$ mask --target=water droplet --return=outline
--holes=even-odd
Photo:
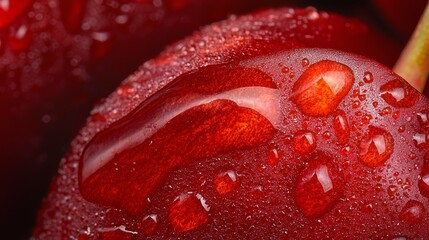
[[[282,70],[283,73],[288,73],[289,72],[289,68],[287,67],[283,67]]]
[[[354,78],[353,71],[348,66],[334,61],[324,60],[311,65],[304,72],[298,79],[293,86],[291,99],[303,113],[312,116],[326,116],[333,112],[341,101],[347,94],[350,90],[354,82]]]
[[[390,107],[387,107],[383,108],[380,114],[382,116],[387,115],[392,113],[392,108]]]
[[[136,239],[137,232],[126,230],[126,227],[121,225],[122,226],[110,228],[105,228],[99,229],[99,235],[98,239],[103,240],[119,239],[128,240],[132,240]]]
[[[31,41],[32,37],[32,35],[27,24],[24,23],[15,27],[11,27],[11,31],[9,37],[9,46],[13,51],[17,52],[22,51],[28,47]]]
[[[108,53],[109,52],[113,42],[113,40],[110,33],[106,32],[93,32],[91,36],[93,40],[91,48],[91,56],[95,59],[101,59],[105,57]]]
[[[301,154],[305,154],[310,152],[314,150],[316,147],[316,140],[315,135],[313,132],[309,131],[299,131],[294,134],[293,143],[294,149],[297,153]]]
[[[388,185],[387,192],[389,196],[393,196],[397,193],[398,189],[399,188],[395,185],[390,185],[389,187]]]
[[[301,209],[305,216],[310,217],[320,216],[328,211],[336,204],[342,193],[344,185],[343,178],[340,172],[331,160],[333,158],[323,153],[316,153],[310,161],[308,166],[302,171],[297,181],[297,187],[295,193],[295,199],[297,206]]]
[[[328,131],[325,131],[322,135],[323,138],[327,140],[328,139],[330,139],[332,134]]]
[[[308,7],[304,10],[307,12],[307,18],[310,20],[316,20],[320,18],[318,17],[320,17],[318,12],[316,8],[312,7]]]
[[[173,227],[175,231],[182,232],[190,231],[203,225],[208,221],[208,213],[209,209],[204,199],[200,194],[186,193],[182,194],[176,198],[170,208],[168,218]]]
[[[418,183],[419,190],[422,195],[428,198],[429,198],[429,169],[425,168],[420,175],[420,177]]]
[[[34,0],[19,0],[21,1],[13,0],[0,0],[0,29],[3,28],[11,23],[15,20],[16,20],[18,16],[22,15]]]
[[[394,119],[398,119],[400,116],[400,112],[399,111],[395,111],[394,113],[393,111],[392,118]]]
[[[419,123],[422,128],[428,128],[429,126],[429,121],[427,111],[423,111],[418,113],[417,114],[417,118]]]
[[[362,118],[361,122],[366,125],[368,125],[371,121],[373,119],[372,115],[368,114],[365,114]]]
[[[274,149],[269,150],[267,154],[268,156],[267,155],[268,160],[267,161],[269,165],[274,166],[278,164],[279,160],[279,151],[278,153],[277,149],[273,148]]]
[[[413,141],[416,147],[421,148],[429,148],[429,135],[427,134],[421,133],[417,133],[413,135]]]
[[[418,201],[414,200],[409,200],[402,209],[400,215],[400,219],[407,222],[412,223],[417,223],[422,221],[424,216],[425,210],[425,209],[422,203]]]
[[[360,107],[360,101],[356,100],[352,102],[352,108],[354,108],[355,109]]]
[[[398,79],[389,82],[385,84],[380,87],[381,97],[389,104],[394,107],[401,108],[406,108],[411,107],[415,104],[419,97],[419,93],[416,90],[406,83]]]
[[[373,74],[370,72],[366,71],[364,74],[363,81],[366,83],[372,83],[374,79]]]
[[[337,110],[334,114],[333,125],[337,139],[340,144],[344,144],[348,142],[350,134],[350,131],[347,118],[344,111],[342,110]]]
[[[309,60],[307,58],[303,58],[302,61],[302,65],[303,67],[307,67],[309,64]]]
[[[215,188],[219,195],[223,196],[235,189],[238,185],[237,176],[235,172],[231,170],[228,170],[217,175],[214,181]]]
[[[359,146],[360,148],[360,160],[366,165],[370,167],[374,167],[382,165],[389,158],[393,151],[394,145],[394,140],[391,134],[383,129],[371,126],[368,127],[368,132],[361,141]]]
[[[155,214],[149,214],[151,215],[147,215],[142,219],[141,228],[142,228],[145,235],[151,235],[155,232],[158,222],[158,216]]]
[[[132,112],[95,136],[86,148],[81,157],[80,191],[85,200],[121,209],[130,214],[142,214],[148,202],[139,199],[145,199],[161,185],[172,171],[197,161],[233,151],[258,147],[269,142],[278,131],[277,127],[281,122],[278,97],[279,92],[271,78],[257,69],[231,68],[221,65],[217,65],[200,69],[192,74],[182,75],[171,84],[142,103]]]

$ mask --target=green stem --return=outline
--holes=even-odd
[[[402,52],[400,56],[393,69],[395,72],[406,80],[414,87],[421,92],[423,91],[429,74],[429,3],[428,3],[422,16],[411,38]]]

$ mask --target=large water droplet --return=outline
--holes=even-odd
[[[394,107],[401,108],[405,108],[414,106],[419,97],[419,93],[413,88],[408,84],[398,79],[395,79],[385,84],[380,87],[381,97],[389,104]]]
[[[22,15],[34,0],[0,0],[0,29],[3,28],[13,22],[18,16]]]
[[[417,113],[417,118],[419,123],[422,128],[426,128],[426,130],[429,126],[429,120],[427,111],[424,111]]]
[[[348,66],[334,61],[324,60],[311,65],[308,68],[299,78],[294,84],[292,92],[291,99],[303,113],[312,116],[326,116],[333,112],[341,101],[347,94],[350,90],[354,82],[354,78],[353,71]]]
[[[312,151],[316,148],[316,140],[315,135],[313,132],[309,131],[299,131],[294,134],[293,143],[294,149],[297,153],[304,154],[308,153]]]
[[[158,222],[158,216],[155,214],[149,214],[151,215],[146,215],[142,220],[141,224],[141,228],[142,228],[145,235],[151,235],[155,232]]]
[[[307,58],[303,58],[302,61],[302,63],[301,63],[303,67],[307,67],[309,64],[309,60]]]
[[[11,31],[9,37],[9,46],[13,51],[17,52],[25,50],[29,45],[31,41],[32,37],[30,30],[28,25],[24,23],[25,24],[18,25],[15,27],[11,27]]]
[[[422,221],[425,211],[425,209],[422,203],[418,201],[414,200],[409,200],[402,209],[400,215],[400,219],[411,223],[417,223]]]
[[[324,153],[318,153],[313,155],[314,159],[311,159],[309,164],[302,172],[297,181],[297,187],[295,193],[295,200],[297,205],[303,212],[305,216],[310,217],[318,216],[327,212],[332,207],[333,207],[342,194],[344,185],[343,178],[341,173],[332,161],[332,157],[327,155]]]
[[[279,156],[280,158],[278,150],[276,148],[272,148],[274,149],[269,150],[267,154],[268,155],[267,157],[267,161],[269,165],[273,166],[277,165],[279,161]]]
[[[429,148],[429,135],[424,133],[417,133],[413,135],[413,141],[416,147],[421,148]]]
[[[268,75],[256,69],[244,69],[218,65],[200,69],[199,71],[183,75],[165,88],[141,104],[131,113],[95,136],[82,154],[80,173],[80,189],[83,197],[89,201],[119,208],[133,214],[142,213],[146,205],[145,199],[160,185],[172,170],[196,161],[232,151],[253,148],[269,142],[277,131],[276,127],[280,125],[278,90]]]
[[[214,181],[215,188],[218,193],[222,196],[230,192],[237,187],[238,183],[237,178],[237,176],[235,172],[231,170],[228,170],[217,175],[217,176]]]
[[[363,80],[365,83],[372,83],[374,79],[373,75],[372,73],[367,71],[367,72],[364,73]]]
[[[136,239],[137,232],[127,230],[125,226],[118,226],[120,227],[107,228],[99,229],[99,237],[96,239],[104,240],[119,239],[128,240],[132,240]]]
[[[350,131],[348,123],[347,118],[344,111],[340,110],[339,110],[335,112],[333,121],[333,125],[338,142],[343,145],[344,144],[348,142],[350,134]]]
[[[173,227],[175,231],[182,232],[190,231],[204,224],[208,221],[208,214],[209,208],[202,196],[198,194],[186,193],[187,194],[182,194],[176,198],[170,208],[168,218]]]
[[[429,198],[429,169],[425,168],[420,175],[420,177],[418,183],[419,190],[422,195],[428,198]]]
[[[393,196],[395,196],[396,192],[397,194],[398,188],[396,185],[390,185],[389,187],[388,185],[387,191],[388,195],[392,197]]]
[[[91,54],[94,59],[101,59],[105,57],[108,53],[113,43],[113,40],[111,34],[107,32],[93,32],[91,36],[93,40],[91,48]]]
[[[394,140],[391,134],[383,129],[371,126],[369,125],[368,132],[361,141],[359,146],[360,148],[360,160],[366,165],[372,167],[379,166],[383,164],[389,158],[393,151],[394,145]]]

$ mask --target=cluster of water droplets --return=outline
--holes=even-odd
[[[350,105],[351,109],[358,109],[354,112],[358,114],[362,104],[373,99],[366,98],[366,90],[354,89],[354,86],[372,86],[374,79],[373,73],[365,71],[361,80],[355,85],[355,73],[345,65],[334,61],[323,61],[313,64],[305,57],[302,61],[302,67],[307,68],[304,72],[295,82],[290,99],[305,116],[309,118],[316,117],[323,120],[323,125],[332,126],[334,132],[324,132],[308,130],[308,125],[303,121],[303,129],[295,131],[288,135],[283,135],[283,144],[287,145],[297,155],[297,159],[305,162],[296,178],[295,187],[293,191],[294,202],[301,213],[307,218],[312,219],[319,218],[333,209],[337,203],[342,202],[347,182],[343,167],[348,164],[338,164],[339,157],[318,149],[319,136],[328,141],[335,136],[334,142],[340,147],[343,156],[348,156],[352,150],[357,153],[358,163],[349,163],[353,166],[363,165],[368,169],[373,169],[377,172],[390,164],[391,159],[395,146],[395,141],[391,133],[375,123],[378,116],[362,113],[355,116],[361,116],[362,126],[353,126],[347,113],[338,106],[344,106],[343,102],[346,96],[356,100]],[[205,198],[204,193],[190,192],[184,192],[173,199],[167,209],[168,214],[152,213],[144,216],[142,222],[144,234],[149,235],[156,234],[157,226],[166,219],[160,219],[158,215],[164,215],[174,230],[179,233],[187,232],[211,224],[211,204],[217,205],[216,201],[210,201],[213,197]],[[396,79],[382,85],[379,90],[383,103],[371,103],[374,108],[388,104],[379,112],[379,116],[393,115],[394,109],[408,108],[415,105],[418,96],[402,82]],[[241,189],[240,185],[241,173],[231,168],[215,173],[212,179],[206,179],[217,194],[215,199],[221,199]],[[416,223],[422,221],[425,211],[423,204],[409,196],[410,200],[399,211],[397,218],[410,223]],[[282,164],[285,160],[283,156],[282,147],[270,145],[266,150],[266,160],[257,170],[263,172]],[[409,179],[404,180],[396,175],[398,184],[391,184],[385,189],[388,196],[397,197],[400,190],[398,186],[402,186],[402,190],[407,190],[411,184]],[[425,196],[429,196],[429,169],[424,169],[419,184],[420,192]],[[415,134],[413,139],[417,148],[426,149],[426,134]],[[426,129],[428,122],[427,114],[423,111],[415,115],[422,128]],[[257,198],[265,194],[264,186],[255,186],[250,197]],[[282,67],[281,74],[286,74],[291,79],[295,78],[289,67]],[[359,137],[351,140],[351,133],[359,129],[366,129],[361,134],[352,134]],[[373,204],[365,204],[366,211],[373,211]],[[358,149],[350,149],[355,142]],[[309,103],[316,107],[308,108]],[[398,132],[405,132],[399,127]],[[200,186],[206,186],[206,181]]]

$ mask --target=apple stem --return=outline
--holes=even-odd
[[[423,92],[429,73],[429,1],[424,12],[412,36],[405,47],[400,56],[393,69],[395,72],[406,80],[415,88],[421,92]]]

